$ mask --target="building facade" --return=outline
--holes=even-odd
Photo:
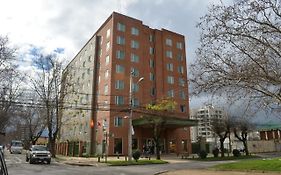
[[[192,137],[192,142],[197,142],[198,140],[198,138],[206,138],[206,142],[216,142],[216,136],[214,132],[212,130],[212,121],[213,119],[224,120],[226,119],[226,114],[222,109],[214,107],[211,105],[206,105],[206,106],[196,109],[192,109],[190,114],[192,119],[194,119],[198,120],[198,126],[195,126],[191,128],[191,132],[192,134],[191,139]]]
[[[176,103],[176,107],[175,114],[180,118],[189,119],[189,109],[185,41],[184,36],[164,29],[153,29],[145,25],[139,20],[114,12],[113,12],[92,37],[84,46],[69,64],[64,71],[65,80],[63,86],[66,92],[63,105],[61,112],[61,117],[62,124],[58,147],[57,146],[58,153],[69,155],[98,154],[105,153],[111,155],[119,154],[125,156],[128,152],[128,111],[130,104],[129,96],[130,94],[130,76],[133,76],[132,89],[133,96],[132,101],[134,108],[141,109],[147,104],[153,104],[162,99],[172,98]],[[161,143],[162,147],[162,151],[168,153],[186,151],[191,150],[190,127],[175,127],[166,130],[162,137]],[[151,129],[138,127],[134,127],[133,138],[133,149],[141,149],[145,145],[149,145],[153,146],[153,134]],[[133,119],[142,116],[138,113],[133,113]]]

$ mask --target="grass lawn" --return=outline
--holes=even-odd
[[[135,165],[140,165],[155,164],[163,164],[168,163],[168,162],[161,160],[138,160],[137,162],[133,160],[134,161],[126,161],[118,160],[115,160],[111,161],[107,161],[107,164],[111,166],[120,166]]]
[[[208,157],[204,159],[198,158],[190,158],[187,160],[191,160],[206,161],[220,161],[231,160],[235,160],[248,159],[259,158],[258,156],[250,155],[248,156],[241,156],[237,157],[231,156],[227,157],[229,156],[222,157],[224,158],[218,157]]]
[[[249,160],[244,160],[234,163],[228,163],[214,166],[213,168],[217,170],[230,170],[249,171],[268,171],[281,172],[281,158],[277,158],[273,159],[267,159]]]

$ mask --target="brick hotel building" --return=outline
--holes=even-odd
[[[70,84],[70,86],[65,86],[68,92],[65,97],[65,102],[61,112],[61,117],[62,125],[57,150],[59,154],[78,156],[93,154],[101,154],[106,152],[109,155],[127,155],[128,151],[128,122],[129,94],[130,89],[129,85],[130,73],[133,77],[132,90],[134,94],[132,102],[135,109],[141,109],[147,104],[153,104],[162,99],[171,98],[176,101],[176,109],[174,113],[178,118],[189,120],[189,108],[185,43],[185,39],[183,35],[164,29],[152,29],[148,26],[144,25],[142,21],[114,12],[110,16],[83,47],[69,64],[64,71],[64,75],[67,77],[64,84]],[[191,152],[190,128],[192,120],[190,124],[167,127],[161,138],[161,149],[163,153],[178,153],[184,151]],[[139,149],[148,144],[153,145],[153,129],[143,126],[134,126],[134,133],[132,137],[133,149]],[[133,115],[133,120],[140,117],[143,114],[135,112]],[[139,83],[136,82],[141,78],[145,78]]]

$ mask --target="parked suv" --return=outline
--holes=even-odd
[[[12,140],[11,144],[10,151],[11,154],[16,153],[17,153],[21,154],[23,149],[23,145],[22,141],[16,140]]]
[[[28,162],[31,164],[32,164],[36,162],[47,162],[47,164],[50,164],[51,160],[51,154],[48,150],[46,146],[40,145],[32,145],[30,149],[27,151],[26,156],[26,162],[30,161]]]

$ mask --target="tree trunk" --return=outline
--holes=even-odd
[[[220,139],[220,147],[221,153],[221,157],[224,157],[224,140]]]
[[[155,139],[156,143],[155,141],[156,149],[156,159],[158,160],[162,159],[160,157],[160,148],[159,137],[156,141]]]
[[[57,157],[56,156],[56,144],[54,143],[56,143],[55,140],[56,139],[50,139],[50,151],[53,158]]]
[[[243,140],[244,151],[245,151],[246,156],[250,155],[249,154],[248,145],[247,144],[247,140]]]

